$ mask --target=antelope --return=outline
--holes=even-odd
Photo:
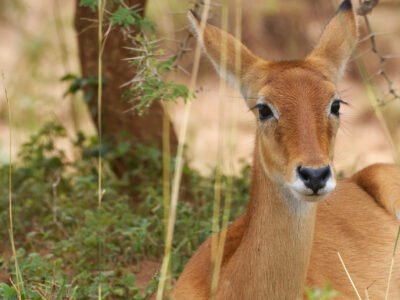
[[[384,299],[386,294],[389,271],[400,214],[400,167],[388,164],[374,164],[358,172],[350,178],[338,180],[333,163],[335,136],[340,124],[340,108],[343,103],[337,91],[337,84],[358,37],[357,22],[351,0],[344,0],[324,30],[316,47],[305,60],[280,62],[266,61],[257,57],[231,35],[209,24],[200,33],[200,20],[194,13],[188,12],[189,19],[206,54],[219,73],[236,84],[248,106],[255,114],[257,125],[253,159],[250,199],[247,211],[226,229],[226,237],[218,283],[215,294],[211,295],[211,282],[213,267],[211,256],[211,238],[207,239],[198,249],[185,267],[172,292],[172,299],[285,299],[292,300],[302,296],[304,287],[316,286],[323,288],[329,282],[339,293],[339,299],[356,299],[356,294],[338,257],[339,252],[355,285],[362,294],[367,290],[370,299]],[[400,268],[394,265],[388,299],[400,299]],[[235,50],[239,44],[241,65],[238,77],[235,70]],[[225,36],[227,43],[226,56],[221,53],[221,41]],[[221,71],[222,65],[226,65],[226,72]]]

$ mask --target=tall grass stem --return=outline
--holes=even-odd
[[[164,217],[165,241],[166,244],[167,240],[167,236],[168,220],[170,208],[170,195],[171,190],[170,183],[170,119],[169,114],[167,109],[167,105],[165,102],[161,101],[163,104],[163,183]],[[167,285],[166,283],[167,296],[169,295],[170,285],[171,285],[170,278],[171,280],[170,271],[170,263],[168,267],[167,278]]]
[[[165,248],[165,253],[161,269],[160,281],[159,282],[156,299],[158,300],[162,300],[164,290],[168,267],[170,263],[172,241],[174,232],[174,227],[176,216],[176,207],[177,207],[183,164],[183,152],[187,131],[187,127],[191,109],[192,102],[190,100],[185,106],[183,122],[179,135],[178,145],[171,195],[171,202],[168,220],[168,224]],[[194,91],[197,80],[197,77],[199,68],[201,49],[201,44],[198,40],[196,47],[194,57],[194,63],[190,83],[189,90]],[[210,5],[210,0],[204,0],[204,9],[202,15],[202,20],[200,26],[200,36],[204,30],[208,16]]]
[[[223,234],[219,234],[220,213],[221,191],[221,186],[224,152],[224,140],[225,118],[225,110],[226,82],[221,78],[219,84],[219,113],[218,136],[218,146],[217,161],[214,191],[213,213],[212,224],[211,253],[211,260],[213,267],[211,286],[211,299],[215,299],[219,277],[220,263],[223,253],[219,254],[219,247],[222,242],[221,238]],[[220,47],[221,54],[220,63],[221,77],[225,77],[227,72],[227,37],[229,8],[227,0],[225,0],[222,3],[222,14],[221,27],[223,31],[221,38],[221,49]]]
[[[216,262],[214,270],[212,288],[212,297],[215,297],[217,286],[219,279],[219,275],[222,263],[225,243],[226,239],[228,223],[230,214],[230,209],[232,198],[233,179],[232,175],[234,172],[233,160],[236,147],[237,119],[237,105],[230,105],[234,110],[232,113],[232,121],[228,147],[228,159],[229,175],[227,183],[226,192],[222,221],[222,229],[219,235],[218,246],[218,250],[216,258]],[[242,18],[242,0],[236,0],[235,31],[235,37],[237,41],[241,42]],[[241,53],[241,43],[235,43],[235,72],[236,82],[235,80],[236,87],[239,91],[240,85]]]
[[[9,227],[10,225],[9,232],[11,245],[14,258],[14,262],[17,282],[16,289],[18,299],[21,300],[21,293],[19,275],[19,270],[17,256],[14,239],[13,222],[12,199],[12,122],[11,107],[11,103],[8,97],[7,90],[5,86],[5,78],[3,73],[2,78],[5,98],[7,105],[8,116],[9,132],[9,190]]]
[[[98,85],[97,100],[98,108],[97,106],[98,126],[98,141],[99,145],[98,166],[98,207],[100,210],[102,203],[102,140],[102,66],[103,42],[103,19],[105,4],[107,0],[98,0]],[[102,245],[101,240],[99,240],[98,247],[99,271],[98,300],[101,300],[102,296],[101,289],[101,268]]]
[[[396,252],[399,238],[400,236],[400,225],[398,231],[396,238],[393,252],[391,262],[388,278],[387,287],[385,295],[385,300],[388,300],[389,293],[390,287],[390,283],[392,275],[395,259]]]
[[[347,269],[341,256],[339,252],[337,252],[337,254],[342,265],[351,284],[356,294],[358,299],[361,300],[362,300],[362,299],[352,279]]]
[[[98,0],[98,20],[99,24],[98,29],[98,86],[97,101],[98,105],[97,109],[98,125],[99,152],[98,161],[98,206],[101,207],[102,193],[102,133],[102,119],[101,115],[102,103],[102,69],[103,37],[103,33],[102,28],[103,24],[104,2],[107,0]]]

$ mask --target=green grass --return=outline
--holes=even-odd
[[[145,288],[138,287],[135,269],[145,259],[161,261],[165,246],[165,222],[163,182],[163,155],[155,146],[132,145],[128,143],[114,144],[105,139],[100,144],[97,137],[86,136],[80,132],[74,144],[74,160],[69,160],[66,154],[56,146],[63,139],[68,139],[65,128],[56,123],[47,123],[22,146],[16,163],[12,165],[12,177],[14,232],[18,261],[18,272],[16,272],[10,244],[5,242],[0,247],[0,299],[19,299],[15,286],[18,277],[22,299],[97,299],[100,285],[103,299],[146,299],[157,290],[158,277],[157,273]],[[213,219],[213,202],[216,177],[205,177],[185,163],[183,169],[171,256],[171,273],[174,278],[178,277],[187,261],[202,242],[211,235]],[[158,61],[155,57],[163,53],[139,36],[135,40],[144,50],[136,50],[138,57],[141,51],[154,53],[144,60],[128,62],[141,69],[142,65],[151,66],[145,70],[146,79],[139,85],[130,87],[124,97],[136,99],[131,105],[143,113],[151,103],[160,99],[175,101],[180,96],[186,99],[192,97],[186,86],[163,80],[165,74],[173,70],[174,60]],[[244,165],[239,176],[229,178],[221,174],[220,182],[221,200],[220,207],[224,207],[228,192],[232,193],[230,222],[244,212],[249,194],[250,166]],[[0,170],[0,237],[2,241],[9,241],[8,189],[10,165],[1,165]],[[51,49],[48,39],[33,37],[26,46],[26,55],[36,86],[38,78],[50,83],[47,77],[39,71],[41,63],[38,50]],[[109,21],[125,30],[131,26],[139,27],[152,25],[148,20],[139,18],[138,14],[121,7],[109,17]],[[68,92],[73,93],[86,87],[86,100],[94,95],[94,88],[98,88],[97,78],[84,79],[77,76],[70,75],[63,78],[73,80]],[[316,288],[306,289],[306,299],[313,300],[326,300],[337,295],[328,286],[321,291]],[[120,161],[129,168],[119,177],[113,171],[111,162]],[[98,0],[85,0],[86,5],[96,7]],[[99,208],[98,188],[104,191]],[[101,157],[101,188],[99,184],[99,157]],[[174,172],[175,160],[171,159],[170,175]],[[37,118],[15,113],[24,116],[24,121]],[[269,7],[271,13],[277,8]],[[170,6],[177,6],[175,0]]]
[[[99,149],[97,139],[80,134],[75,144],[75,152],[80,155],[75,161],[68,161],[64,152],[56,148],[57,142],[66,137],[65,129],[58,124],[48,123],[22,147],[17,164],[13,166],[13,196],[14,232],[23,286],[23,299],[41,299],[38,288],[48,295],[56,295],[61,292],[64,297],[80,299],[96,298],[98,285],[101,281],[103,296],[115,299],[144,299],[156,289],[156,277],[143,293],[135,283],[135,275],[131,268],[144,259],[161,259],[164,252],[164,227],[162,165],[162,154],[155,147],[139,145],[120,144],[115,146],[105,141],[102,148],[103,160],[103,187],[106,191],[102,199],[102,208],[97,208],[97,162]],[[214,178],[204,177],[189,166],[184,165],[180,202],[178,207],[172,254],[172,275],[176,278],[181,272],[185,264],[197,248],[211,234],[213,188]],[[241,175],[233,178],[234,184],[231,220],[243,213],[248,199],[249,166],[244,166]],[[8,164],[0,167],[0,239],[8,241],[8,217],[7,208]],[[9,244],[3,244],[1,250],[0,269],[15,280],[15,270]],[[130,168],[118,179],[109,164],[115,159],[124,160]],[[16,299],[14,288],[8,280],[0,286],[0,298],[5,299]],[[97,277],[98,265],[98,243],[102,244],[102,275]],[[224,175],[222,181],[223,187],[227,184],[228,178]],[[170,166],[173,172],[173,160]]]
[[[146,288],[139,287],[135,282],[137,274],[133,271],[143,260],[149,259],[161,261],[164,253],[164,223],[162,165],[162,154],[156,147],[139,145],[133,147],[127,143],[113,145],[104,141],[103,146],[103,187],[106,191],[102,199],[102,207],[98,208],[97,192],[98,182],[97,166],[99,149],[96,137],[87,137],[80,133],[74,144],[78,157],[73,161],[68,161],[64,152],[56,148],[57,142],[67,137],[65,130],[60,124],[48,123],[23,146],[19,154],[18,161],[13,167],[12,182],[15,245],[19,264],[22,299],[97,299],[98,286],[101,282],[103,299],[146,299],[157,290],[158,274],[154,276]],[[172,277],[177,278],[188,260],[203,241],[211,235],[213,212],[214,177],[205,177],[185,163],[172,248]],[[9,279],[16,283],[16,275],[10,243],[2,243],[0,250],[0,277],[3,281],[0,285],[0,298],[6,300],[18,299],[16,291]],[[250,166],[244,165],[240,175],[232,178],[233,184],[230,220],[234,220],[244,212],[249,194]],[[8,225],[8,164],[0,167],[0,240],[9,241]],[[329,299],[337,294],[328,287],[320,291],[316,288],[306,289],[306,299]],[[116,159],[122,160],[130,166],[120,179],[113,172],[110,162]],[[228,176],[221,175],[222,205],[227,195]],[[100,277],[98,244],[102,245]],[[171,173],[175,163],[171,161]]]

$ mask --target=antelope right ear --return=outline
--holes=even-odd
[[[190,22],[198,39],[201,43],[205,52],[220,76],[224,78],[239,87],[242,95],[245,99],[251,96],[251,86],[252,78],[256,72],[252,71],[255,67],[257,62],[262,60],[252,54],[250,50],[228,33],[210,24],[206,24],[202,33],[201,30],[201,19],[192,11],[188,11],[188,17]]]
[[[308,58],[308,60],[312,61],[318,65],[322,65],[322,67],[326,72],[328,77],[335,82],[337,81],[342,74],[345,66],[350,55],[358,40],[358,30],[356,17],[351,0],[344,0],[339,7],[336,14],[327,25],[321,36],[317,46]]]

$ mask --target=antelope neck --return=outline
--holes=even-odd
[[[246,217],[246,226],[241,243],[236,252],[239,271],[237,283],[243,283],[249,285],[243,295],[244,298],[255,297],[254,299],[296,299],[299,295],[306,277],[313,238],[316,210],[316,204],[304,202],[295,198],[287,188],[275,184],[269,177],[262,165],[259,152],[255,151],[254,157],[251,188],[250,201]]]

